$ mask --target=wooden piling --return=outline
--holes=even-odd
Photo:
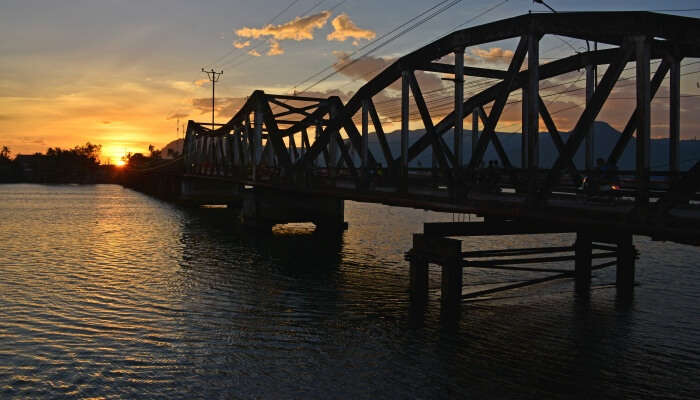
[[[577,292],[586,292],[590,289],[591,281],[592,255],[592,243],[591,236],[585,232],[577,232],[575,247],[575,287]]]
[[[633,238],[631,234],[625,234],[619,239],[618,244],[617,269],[616,274],[616,286],[619,294],[625,296],[631,295],[633,291],[635,278],[635,266],[636,252],[633,243]]]

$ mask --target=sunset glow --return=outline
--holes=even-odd
[[[356,52],[426,8],[424,1],[342,2],[337,8],[325,3],[303,1],[280,14],[277,19],[269,23],[267,15],[275,15],[289,2],[269,1],[264,4],[232,2],[208,11],[193,3],[176,9],[162,0],[129,8],[107,2],[82,3],[71,0],[64,2],[41,1],[41,12],[24,1],[4,4],[0,13],[0,34],[4,37],[0,62],[0,130],[5,133],[2,142],[16,154],[43,152],[49,147],[69,148],[88,141],[102,145],[102,161],[119,159],[127,152],[146,152],[150,144],[160,148],[182,136],[187,120],[210,121],[211,108],[211,83],[201,71],[202,67],[225,71],[216,87],[216,122],[226,122],[255,89],[284,94],[302,91],[313,84],[304,94],[319,97],[339,95],[344,102],[363,84],[404,54],[456,27],[462,28],[544,9],[529,2],[511,2],[475,18],[476,14],[493,6],[492,2],[481,0],[458,6],[377,51],[358,59]],[[577,106],[583,98],[582,83],[541,82],[541,88],[551,85],[570,92],[546,98],[551,110],[564,110],[553,115],[561,131],[571,130],[582,110]],[[502,41],[467,49],[464,60],[468,65],[506,70],[516,42]],[[696,74],[682,80],[681,136],[687,140],[700,128],[700,93]],[[618,99],[605,106],[599,117],[621,131],[631,112],[634,86],[619,86],[611,97]],[[376,100],[387,132],[397,129],[398,85],[393,85]],[[426,94],[437,93],[448,103],[452,83],[441,79],[441,74],[417,72]],[[513,93],[497,129],[508,132],[520,132],[519,92]],[[664,100],[655,101],[652,110],[652,137],[662,137],[668,133],[668,111]],[[545,36],[541,41],[542,62],[572,54],[573,50],[554,37]],[[621,1],[595,1],[582,6],[588,9],[639,9],[640,4]],[[413,102],[411,129],[423,129]],[[437,105],[430,113],[436,121],[444,116],[445,108]],[[577,3],[554,4],[558,11],[568,11],[567,7],[582,7]],[[574,49],[585,49],[585,42],[569,38]],[[690,0],[673,3],[680,9],[695,5]],[[667,80],[660,88],[658,98],[668,96]],[[697,66],[682,67],[682,74],[697,73]],[[336,73],[333,77],[314,85],[327,72]],[[91,27],[80,27],[72,21],[91,21]],[[697,17],[700,13],[690,11],[682,15]],[[581,77],[573,74],[565,79],[573,81]],[[182,30],[183,23],[198,28]],[[308,77],[327,68],[320,76]],[[474,90],[467,86],[466,97]]]

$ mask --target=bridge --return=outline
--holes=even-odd
[[[472,252],[465,255],[451,236],[577,232],[574,255],[526,259],[538,264],[565,259],[575,260],[577,282],[586,287],[598,249],[604,249],[618,267],[618,281],[626,288],[633,286],[635,253],[631,235],[644,235],[656,239],[700,245],[700,162],[682,171],[680,156],[680,66],[683,59],[700,57],[700,23],[698,19],[645,12],[579,12],[548,14],[529,14],[456,31],[400,58],[362,86],[345,104],[339,97],[322,98],[253,92],[235,115],[224,124],[187,123],[182,163],[139,173],[133,185],[154,192],[156,187],[181,201],[196,204],[226,204],[239,210],[245,225],[268,230],[273,224],[304,221],[313,222],[321,229],[343,229],[343,199],[483,216],[483,223],[426,224],[424,233],[414,236],[414,247],[409,253],[413,297],[425,298],[428,263],[443,265],[443,300],[461,298],[461,270],[465,265],[489,267],[506,262],[478,263],[473,259],[488,255]],[[605,151],[603,168],[615,177],[613,194],[581,193],[582,182],[603,174],[596,164],[593,124],[628,65],[633,65],[636,104],[617,142]],[[571,133],[561,133],[540,91],[540,83],[578,70],[586,72],[586,101]],[[651,103],[665,79],[669,81],[668,169],[654,170],[650,162],[651,130]],[[518,41],[506,70],[465,65],[465,49],[508,39]],[[497,126],[512,95],[522,103],[522,128],[518,163],[510,159],[497,133]],[[546,34],[595,42],[595,48],[541,63],[539,43]],[[433,72],[455,84],[448,111],[432,114],[419,76]],[[400,92],[400,148],[393,149],[384,130],[388,119],[377,106],[378,99]],[[549,136],[557,153],[552,165],[541,163],[540,138]],[[425,132],[411,142],[409,129],[411,101],[418,112]],[[633,170],[617,170],[622,153],[632,145],[636,158]],[[489,256],[558,252],[563,249],[507,249]],[[483,168],[489,147],[498,155],[498,167]],[[465,80],[477,78],[486,83],[465,96]],[[577,167],[573,157],[583,147],[585,167]],[[369,149],[370,133],[376,136],[378,150]],[[415,165],[418,158],[428,156],[430,166]],[[465,119],[471,119],[471,130],[464,131]],[[452,144],[444,139],[451,132]],[[540,133],[540,121],[547,130]]]

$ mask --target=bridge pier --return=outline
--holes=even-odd
[[[637,252],[633,245],[632,234],[627,234],[619,238],[617,242],[618,250],[616,276],[616,285],[618,294],[624,297],[630,297],[633,293],[635,281],[635,261],[637,256]]]
[[[242,197],[241,219],[244,225],[260,230],[270,230],[276,224],[303,222],[311,222],[316,225],[316,229],[332,232],[341,232],[347,228],[347,223],[344,222],[344,203],[342,199],[303,195],[283,195],[278,192],[273,192],[257,189],[250,189],[245,192]]]
[[[581,294],[586,293],[590,290],[592,271],[592,266],[593,242],[589,233],[578,231],[574,247],[575,255],[575,291]]]
[[[425,223],[423,234],[413,234],[413,248],[406,254],[410,264],[410,298],[415,305],[426,305],[428,297],[428,267],[431,263],[441,266],[441,311],[448,319],[458,315],[462,300],[486,296],[499,292],[566,278],[574,278],[576,293],[588,295],[590,290],[592,271],[617,265],[617,289],[620,296],[629,297],[634,285],[634,265],[636,254],[630,233],[613,231],[609,232],[593,231],[566,225],[551,225],[530,221],[509,221],[501,219],[485,218],[484,222]],[[446,236],[490,236],[562,233],[576,232],[576,242],[569,246],[559,246],[486,250],[461,251],[461,241]],[[549,274],[541,277],[531,277],[525,280],[471,293],[462,294],[464,268],[490,269],[511,271],[515,273],[532,272]],[[567,262],[574,261],[574,269],[544,268],[543,264]]]
[[[197,206],[201,205],[224,204],[231,208],[237,208],[241,207],[241,196],[242,186],[238,184],[203,178],[195,178],[184,176],[180,181],[179,194],[177,198],[179,203],[186,205]]]
[[[458,319],[462,293],[462,274],[461,241],[444,237],[422,234],[413,234],[413,247],[407,255],[410,265],[410,296],[413,303],[418,306],[423,306],[427,304],[428,296],[428,272],[430,263],[441,266],[441,315],[448,319]]]

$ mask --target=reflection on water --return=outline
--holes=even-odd
[[[181,209],[117,186],[62,186],[6,185],[0,190],[0,397],[245,398],[486,398],[620,398],[625,397],[694,398],[700,391],[696,378],[700,366],[698,305],[699,249],[635,238],[640,252],[635,299],[627,306],[616,303],[615,290],[605,286],[614,281],[614,269],[595,272],[591,297],[575,297],[572,282],[565,280],[501,294],[498,299],[465,303],[457,327],[444,326],[439,320],[439,270],[431,270],[431,297],[423,324],[413,324],[409,315],[407,262],[402,257],[424,221],[452,220],[452,215],[346,202],[346,217],[351,229],[336,237],[315,234],[309,225],[276,228],[273,235],[257,235],[240,229],[226,209]],[[569,234],[465,239],[463,249],[569,245],[574,240]],[[489,270],[466,270],[465,291],[537,275]]]

